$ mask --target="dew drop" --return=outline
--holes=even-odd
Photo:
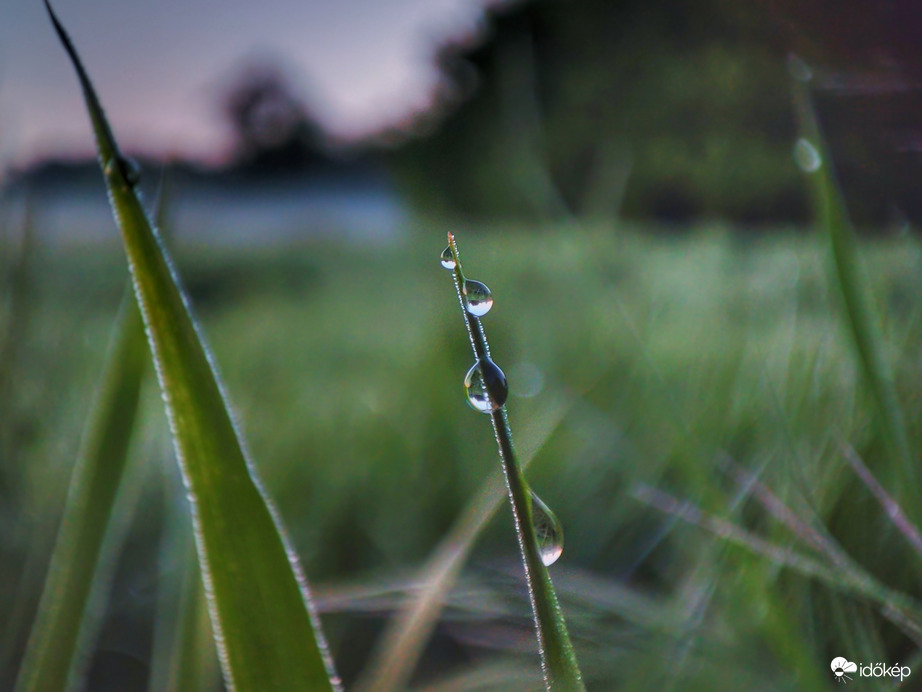
[[[120,157],[120,163],[123,176],[130,186],[134,187],[140,182],[141,170],[137,161],[130,157]]]
[[[440,262],[442,267],[451,270],[455,268],[456,262],[450,245],[445,247],[440,256]]]
[[[795,161],[799,168],[807,173],[814,173],[822,166],[822,157],[813,144],[808,140],[804,138],[800,138],[796,143],[793,152]]]
[[[469,313],[477,317],[481,317],[488,313],[493,304],[493,299],[489,288],[484,284],[478,281],[470,280],[465,280],[463,286],[463,292],[465,299],[466,308]]]
[[[140,167],[134,159],[117,154],[107,161],[104,168],[104,172],[107,177],[114,175],[117,170],[120,175],[127,183],[129,187],[135,187],[140,180]]]
[[[530,490],[532,521],[539,553],[544,566],[549,566],[557,561],[563,552],[564,539],[562,526],[557,518],[550,509],[534,492]]]
[[[464,383],[468,401],[472,408],[483,413],[490,413],[502,407],[508,396],[508,386],[506,378],[501,369],[490,358],[484,358],[477,361],[465,376]]]

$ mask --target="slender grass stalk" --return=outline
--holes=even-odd
[[[5,478],[10,478],[18,456],[18,449],[12,432],[15,428],[15,405],[17,400],[14,383],[23,345],[26,341],[33,305],[33,267],[36,249],[34,219],[32,197],[27,193],[25,198],[20,240],[15,258],[0,286],[6,297],[6,313],[0,334],[0,419],[8,424],[0,427],[0,470]],[[7,490],[0,483],[0,492]]]
[[[852,338],[865,380],[871,392],[885,445],[918,521],[920,503],[919,477],[890,368],[883,354],[883,341],[871,298],[866,271],[862,263],[857,239],[812,102],[810,91],[811,70],[801,61],[793,56],[790,63],[793,80],[794,102],[801,136],[795,146],[795,159],[807,177],[816,214],[828,237],[839,292],[842,298]]]
[[[214,633],[227,687],[245,692],[339,689],[339,685],[297,556],[245,452],[213,363],[190,312],[168,254],[136,195],[137,174],[119,150],[94,89],[69,38],[46,1],[46,5],[56,31],[77,72],[95,134],[100,163],[120,230],[165,404],[179,464],[191,502],[198,558],[206,589]]]
[[[908,519],[903,508],[883,487],[851,446],[843,443],[841,447],[843,455],[855,473],[881,506],[887,516],[898,530],[910,544],[918,555],[922,556],[922,535],[917,526]]]
[[[16,688],[20,692],[52,692],[66,689],[71,672],[77,663],[80,637],[92,588],[100,567],[100,556],[127,461],[130,440],[134,426],[143,375],[148,356],[140,316],[132,298],[126,293],[101,390],[93,410],[83,448],[74,469],[59,531],[38,611],[19,673]]]
[[[516,532],[523,560],[536,627],[545,683],[549,690],[584,690],[582,677],[561,609],[547,568],[542,558],[534,522],[537,514],[530,489],[516,459],[503,394],[502,401],[495,401],[500,405],[489,412],[498,446],[503,471],[513,512]],[[479,318],[468,309],[468,289],[454,235],[449,231],[446,266],[450,267],[476,361],[483,366],[491,364],[489,346]],[[494,400],[496,396],[490,381],[492,375],[484,370],[483,376],[487,400]]]
[[[445,599],[456,582],[477,538],[498,510],[506,495],[501,470],[497,470],[496,474],[489,477],[470,501],[421,570],[419,585],[415,595],[393,617],[381,640],[375,659],[363,674],[363,678],[355,687],[368,692],[387,692],[405,687],[442,610]],[[540,439],[520,456],[521,468],[526,468],[560,423],[569,407],[569,401],[560,401],[552,406],[541,425],[534,426]]]
[[[917,630],[922,626],[922,604],[915,599],[882,583],[876,578],[851,561],[844,570],[839,562],[831,564],[825,560],[816,558],[790,546],[782,546],[762,538],[726,519],[709,514],[690,502],[680,500],[665,492],[645,484],[638,484],[632,492],[635,498],[660,511],[708,531],[727,542],[740,546],[777,564],[796,571],[808,577],[815,578],[840,591],[861,595],[876,605],[882,614],[895,621],[897,616]]]

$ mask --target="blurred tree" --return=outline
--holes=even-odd
[[[222,98],[221,107],[234,132],[234,163],[241,171],[256,174],[275,174],[295,172],[328,162],[325,133],[305,103],[297,94],[291,80],[279,65],[266,59],[246,64],[234,77]]]
[[[477,218],[500,215],[538,219],[572,213],[613,217],[615,213],[682,222],[698,217],[721,217],[745,223],[806,220],[808,213],[801,177],[792,160],[791,149],[796,137],[786,62],[789,51],[798,49],[815,66],[835,64],[836,43],[816,32],[813,42],[802,40],[812,25],[771,0],[751,4],[722,0],[536,0],[491,6],[479,33],[443,44],[434,56],[442,76],[433,107],[398,133],[406,141],[392,156],[394,167],[419,205]],[[896,165],[882,153],[882,140],[893,134],[892,126],[880,126],[882,112],[917,112],[906,109],[905,90],[894,91],[900,106],[883,110],[879,90],[873,107],[829,86],[834,82],[816,79],[820,109],[850,202],[854,201],[859,219],[881,221],[888,208],[885,195],[914,184],[919,175],[907,175],[907,163]]]

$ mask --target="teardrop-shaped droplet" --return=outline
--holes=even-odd
[[[456,265],[456,261],[453,254],[451,246],[447,246],[442,252],[440,256],[440,262],[442,267],[450,270],[454,269]]]
[[[545,566],[549,566],[558,560],[563,551],[564,539],[562,526],[557,518],[550,509],[534,492],[530,490],[532,519],[538,550],[542,561]]]
[[[464,295],[466,308],[469,313],[477,317],[482,317],[490,310],[493,304],[493,299],[489,288],[484,284],[478,281],[470,280],[465,280],[462,291]]]
[[[796,143],[794,149],[794,158],[796,163],[800,169],[807,173],[814,173],[822,166],[822,157],[813,144],[805,138],[801,138]]]
[[[483,413],[490,413],[502,407],[508,396],[508,386],[506,378],[501,369],[490,358],[484,358],[477,361],[465,376],[464,383],[468,401],[472,408]]]

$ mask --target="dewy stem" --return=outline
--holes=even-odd
[[[585,690],[582,678],[560,605],[547,568],[541,558],[532,520],[532,508],[530,489],[516,459],[505,405],[490,413],[511,504],[535,621],[539,647],[546,686],[550,690],[570,692]],[[465,279],[454,235],[448,232],[448,243],[455,262],[452,273],[475,358],[479,360],[490,356],[489,346],[480,319],[469,312],[465,304],[464,285]]]

